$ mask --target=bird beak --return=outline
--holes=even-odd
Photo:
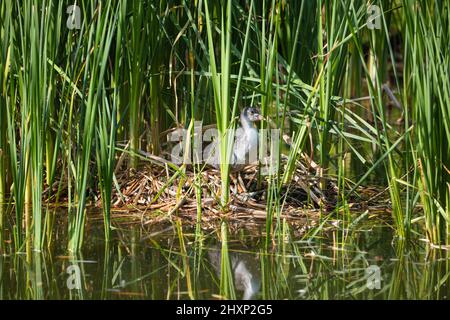
[[[258,114],[257,119],[257,121],[261,121],[266,119],[262,116],[262,115]]]

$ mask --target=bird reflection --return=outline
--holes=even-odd
[[[255,256],[249,254],[229,252],[230,262],[234,280],[235,289],[243,292],[242,300],[247,300],[254,299],[260,289],[261,284],[259,264]],[[221,246],[219,245],[208,251],[208,257],[219,279],[220,278],[221,270]]]

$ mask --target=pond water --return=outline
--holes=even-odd
[[[450,262],[448,252],[428,248],[424,242],[419,240],[406,243],[395,240],[389,226],[369,227],[346,235],[343,242],[343,233],[339,230],[319,234],[307,242],[292,240],[286,233],[280,238],[267,242],[264,236],[265,226],[261,226],[260,233],[243,230],[228,234],[228,246],[220,244],[221,231],[202,232],[201,242],[193,230],[181,228],[181,224],[168,224],[163,226],[143,227],[139,223],[115,224],[112,241],[107,245],[103,239],[103,226],[101,222],[90,221],[82,252],[75,256],[68,256],[64,246],[67,242],[64,223],[55,228],[54,246],[42,253],[4,255],[0,257],[0,299],[218,299],[226,297],[240,299],[449,299]]]

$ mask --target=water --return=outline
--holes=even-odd
[[[222,248],[219,238],[220,231],[204,234],[202,247],[195,243],[195,232],[187,229],[180,232],[174,224],[148,228],[137,223],[119,224],[113,234],[114,240],[107,246],[103,240],[103,227],[101,222],[90,221],[82,253],[73,257],[68,256],[64,246],[67,242],[64,224],[58,225],[54,235],[54,247],[41,253],[33,253],[31,257],[21,254],[0,256],[0,299],[219,299],[225,295],[239,299],[447,299],[449,295],[450,262],[448,252],[428,249],[425,243],[419,240],[404,243],[394,240],[391,228],[369,226],[346,236],[345,245],[342,241],[342,231],[337,230],[319,234],[314,239],[307,242],[296,241],[288,238],[271,241],[267,250],[263,232],[266,228],[262,225],[259,232],[242,230],[228,234],[229,243],[228,248]],[[231,278],[220,285],[220,273],[225,263],[221,265],[223,253],[228,253]]]

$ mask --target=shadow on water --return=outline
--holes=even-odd
[[[195,231],[181,228],[181,224],[146,228],[138,224],[118,224],[113,233],[113,240],[108,244],[103,240],[103,225],[91,220],[86,231],[90,234],[80,255],[68,256],[66,249],[67,237],[65,224],[56,225],[53,246],[41,253],[32,253],[31,260],[24,254],[8,254],[8,235],[4,235],[2,246],[3,253],[0,257],[0,299],[218,299],[222,298],[249,299],[449,299],[450,262],[448,252],[428,249],[425,243],[418,241],[408,243],[393,241],[390,229],[386,227],[368,228],[348,236],[345,243],[339,242],[339,233],[324,234],[308,242],[286,241],[265,251],[265,238],[240,230],[237,235],[229,233],[226,224],[215,234],[204,234],[199,238]],[[266,226],[261,226],[261,235]]]

